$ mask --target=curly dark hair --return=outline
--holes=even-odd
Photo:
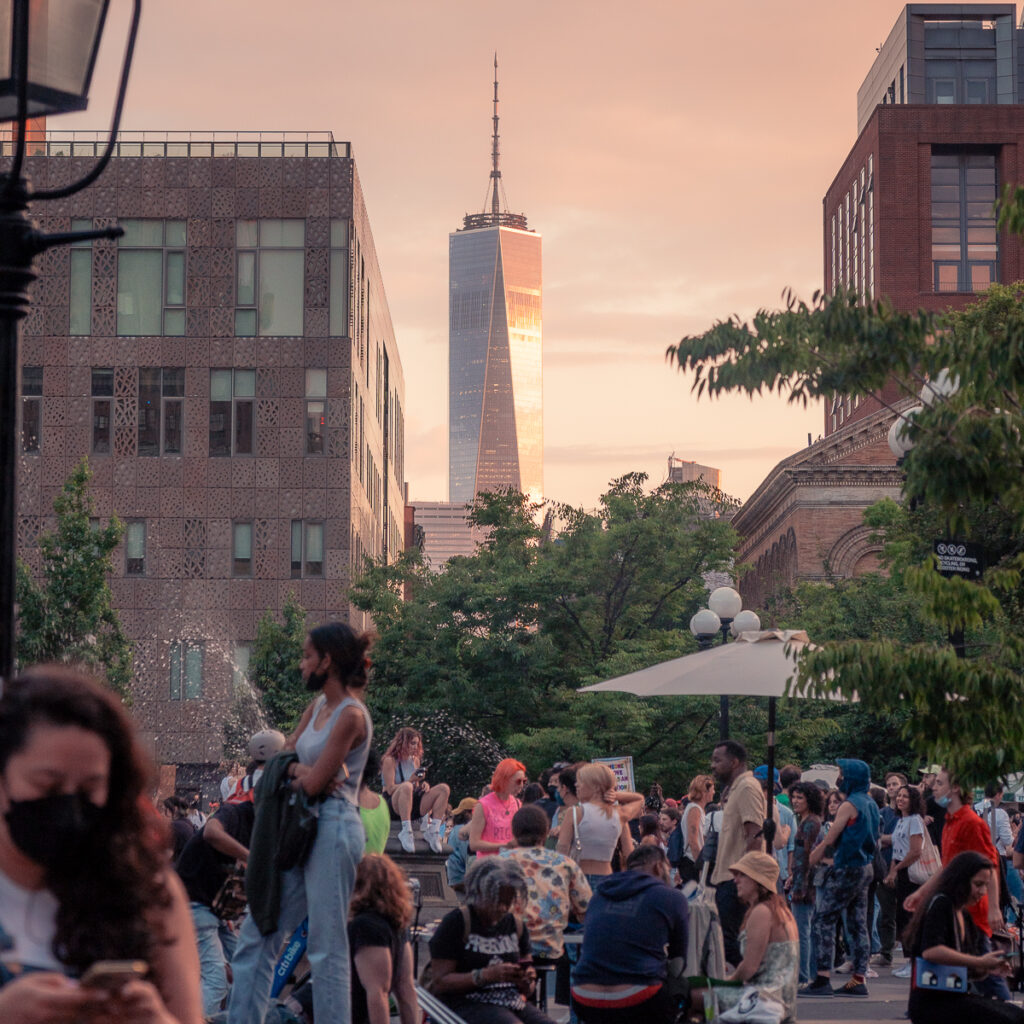
[[[167,936],[153,933],[154,909],[169,907],[166,827],[144,796],[154,773],[136,740],[133,727],[115,696],[91,678],[65,666],[47,665],[32,668],[9,682],[0,698],[0,772],[4,772],[11,757],[25,747],[34,726],[76,727],[99,735],[111,754],[108,795],[95,827],[81,845],[70,871],[44,879],[59,903],[53,951],[59,961],[78,972],[100,959],[148,959],[155,942],[167,941]]]
[[[809,814],[820,818],[824,811],[824,795],[819,787],[811,782],[797,782],[790,787],[789,794],[798,793],[804,797]]]
[[[906,791],[908,798],[908,807],[906,813],[907,817],[915,815],[924,816],[926,812],[925,800],[919,787],[910,784],[901,786],[897,793],[897,801],[901,792]]]

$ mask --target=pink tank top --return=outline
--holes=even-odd
[[[485,824],[481,838],[485,841],[502,844],[508,843],[512,839],[511,822],[512,816],[518,811],[521,805],[518,798],[511,796],[503,803],[492,791],[479,800],[479,806],[483,809]],[[478,851],[477,857],[489,855],[490,852]]]

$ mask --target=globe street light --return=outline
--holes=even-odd
[[[16,475],[17,455],[18,323],[29,310],[28,288],[35,278],[34,257],[55,246],[99,238],[114,239],[124,233],[120,228],[46,234],[38,231],[27,215],[30,201],[64,198],[79,192],[98,178],[114,153],[141,11],[141,0],[135,0],[107,148],[95,166],[79,181],[59,188],[33,192],[22,173],[26,151],[27,119],[85,109],[109,0],[0,0],[0,122],[13,121],[14,154],[10,167],[0,177],[0,534],[0,686],[12,676],[15,649]]]
[[[734,638],[744,631],[760,629],[760,619],[754,611],[742,609],[742,598],[735,589],[728,587],[718,587],[710,594],[707,608],[700,609],[690,620],[690,631],[697,639],[699,650],[709,650],[720,634],[722,643],[727,643],[730,633]],[[729,731],[729,695],[721,695],[720,700],[720,739],[727,739]]]

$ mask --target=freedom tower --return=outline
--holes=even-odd
[[[542,296],[541,237],[528,228],[526,215],[509,212],[501,179],[499,156],[497,59],[496,55],[493,107],[492,166],[484,212],[465,215],[463,227],[449,235],[449,502],[470,503],[478,493],[513,487],[538,500],[543,493]]]

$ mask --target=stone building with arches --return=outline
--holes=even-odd
[[[737,560],[751,567],[738,584],[746,606],[762,611],[775,594],[801,580],[827,580],[846,578],[877,570],[880,545],[871,539],[871,530],[862,522],[865,509],[884,497],[900,500],[902,476],[888,447],[887,434],[895,414],[886,408],[854,421],[778,463],[731,521],[742,539]]]

